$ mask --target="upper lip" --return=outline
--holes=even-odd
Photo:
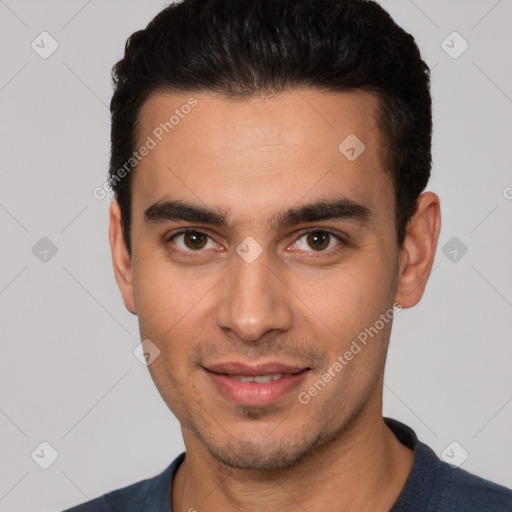
[[[204,365],[205,369],[216,373],[247,376],[257,376],[273,374],[295,374],[309,368],[308,367],[272,362],[251,365],[239,362],[227,362],[221,363]]]

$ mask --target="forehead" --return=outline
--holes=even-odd
[[[369,204],[392,200],[392,189],[388,175],[383,169],[381,158],[383,147],[377,123],[378,99],[371,94],[361,91],[334,93],[305,89],[269,96],[233,100],[217,94],[203,92],[195,94],[158,92],[151,95],[142,107],[139,117],[137,138],[139,147],[150,141],[152,148],[139,163],[133,178],[133,207],[143,209],[164,196],[191,200],[254,216],[254,211],[263,214],[266,208],[274,210],[276,205],[323,198],[330,194],[343,195],[355,201]]]

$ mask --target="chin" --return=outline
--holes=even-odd
[[[324,434],[320,434],[313,437],[306,437],[295,434],[281,432],[281,435],[272,439],[266,434],[259,437],[252,435],[249,439],[247,436],[239,438],[230,437],[226,443],[217,442],[203,439],[200,433],[196,431],[196,435],[206,449],[215,460],[224,465],[233,468],[260,471],[280,471],[298,466],[302,463],[311,455],[317,451],[320,445],[326,444],[335,436],[328,436]]]

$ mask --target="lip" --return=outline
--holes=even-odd
[[[206,373],[222,396],[235,404],[243,406],[265,406],[276,402],[287,395],[302,383],[310,371],[309,368],[277,363],[268,363],[251,366],[235,362],[210,365],[203,368]],[[248,382],[240,382],[230,377],[230,375],[246,376],[251,377],[269,374],[285,374],[280,379],[266,383]]]
[[[307,368],[307,367],[274,362],[262,363],[255,365],[250,365],[239,362],[227,362],[225,363],[209,364],[204,368],[212,372],[223,374],[253,376],[282,373],[283,374],[296,374]]]

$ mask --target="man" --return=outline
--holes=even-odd
[[[415,43],[375,2],[358,0],[186,0],[163,10],[146,28],[129,38],[124,57],[114,68],[115,92],[112,101],[112,146],[110,182],[115,194],[110,211],[110,237],[115,275],[127,309],[137,315],[149,370],[164,401],[181,423],[186,450],[159,475],[105,495],[69,511],[341,511],[512,511],[512,491],[441,462],[408,426],[382,416],[383,373],[394,313],[419,303],[431,270],[440,229],[439,198],[425,189],[431,170],[431,103],[428,71]]]

